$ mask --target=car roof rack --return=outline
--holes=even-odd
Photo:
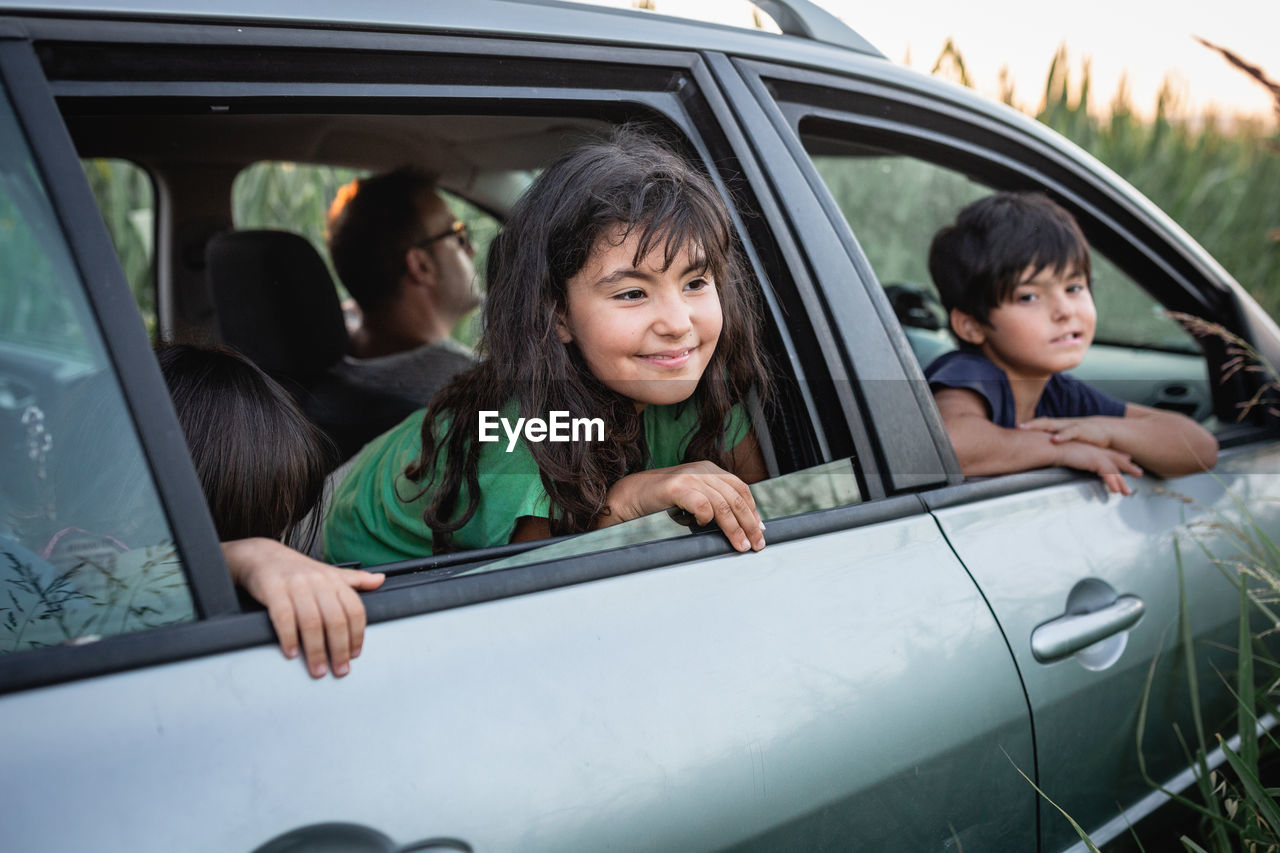
[[[809,0],[749,0],[772,18],[784,34],[805,38],[883,57],[882,53],[846,23]]]
[[[832,45],[881,58],[887,58],[884,54],[846,23],[810,0],[744,0],[771,17],[783,34]],[[509,0],[509,2],[559,7],[576,5],[581,8],[586,4],[576,3],[572,0]],[[621,14],[632,13],[636,10],[606,5],[591,5],[592,10]],[[656,15],[668,17],[682,17],[663,10]]]

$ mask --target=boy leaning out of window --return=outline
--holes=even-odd
[[[1063,372],[1079,366],[1094,336],[1096,312],[1091,293],[1091,265],[1088,245],[1073,216],[1041,193],[1001,193],[970,204],[933,238],[928,266],[961,348],[934,360],[925,373],[965,476],[992,475],[1060,465],[1096,473],[1112,493],[1132,494],[1124,475],[1141,476],[1144,470],[1165,478],[1210,469],[1216,462],[1218,446],[1212,434],[1187,416],[1118,400]]]

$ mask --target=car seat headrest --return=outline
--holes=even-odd
[[[323,372],[341,359],[348,347],[348,337],[336,288],[325,264],[314,247],[300,235],[291,232],[268,230],[245,230],[222,233],[211,239],[206,250],[207,272],[223,342],[243,352],[269,374],[302,380]]]
[[[947,314],[936,296],[926,288],[914,283],[897,282],[885,284],[884,291],[890,302],[899,321],[903,326],[931,330],[948,328]]]

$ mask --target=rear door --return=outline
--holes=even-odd
[[[25,153],[6,171],[36,174],[43,190],[23,213],[39,243],[70,252],[78,264],[53,277],[69,302],[93,296],[75,320],[112,355],[93,364],[123,386],[130,415],[114,432],[142,447],[133,473],[154,483],[184,566],[192,610],[125,635],[16,651],[0,659],[6,841],[16,849],[245,851],[298,830],[321,842],[383,850],[439,838],[473,850],[1031,849],[1035,843],[1035,800],[1013,768],[1033,765],[1028,710],[1008,647],[986,603],[917,496],[890,497],[880,443],[863,428],[866,386],[849,373],[800,246],[702,60],[691,54],[377,34],[346,34],[375,83],[358,85],[316,79],[317,68],[347,68],[331,32],[93,25],[109,41],[77,48],[84,24],[59,33],[45,60],[75,78],[46,81],[29,42],[3,42],[2,85],[19,107],[0,116]],[[215,104],[288,113],[306,108],[593,116],[606,123],[639,114],[666,124],[744,205],[734,217],[769,306],[771,335],[793,404],[771,427],[781,470],[828,466],[778,479],[768,549],[737,556],[717,533],[586,543],[588,552],[464,572],[500,555],[473,555],[472,566],[394,566],[386,590],[365,597],[373,624],[350,678],[317,682],[278,655],[262,612],[239,612],[140,323],[112,320],[130,296],[114,262],[101,254],[105,239],[49,90],[64,108],[182,114]],[[199,80],[161,78],[188,51],[193,38],[204,52]],[[152,41],[168,41],[164,62],[122,61]],[[109,484],[79,490],[96,504],[111,504],[119,492]],[[218,62],[218,45],[234,46],[239,63]],[[141,540],[95,526],[132,550]],[[289,51],[319,38],[328,52]],[[235,80],[208,80],[209,70],[226,67]],[[99,247],[95,263],[81,259],[81,246]],[[125,81],[109,75],[113,67],[137,70]],[[818,240],[837,245],[829,223]],[[888,419],[897,404],[874,402]]]
[[[1187,601],[1208,740],[1235,732],[1230,695],[1214,670],[1232,670],[1239,597],[1236,586],[1199,545],[1220,558],[1234,551],[1230,523],[1248,525],[1238,510],[1247,505],[1270,536],[1280,529],[1275,436],[1253,427],[1228,426],[1251,389],[1218,378],[1226,358],[1222,339],[1194,339],[1160,311],[1166,307],[1242,329],[1235,288],[1189,247],[1176,242],[1146,205],[1017,115],[954,94],[922,92],[911,80],[890,81],[868,62],[852,63],[843,78],[742,61],[737,68],[755,101],[786,140],[786,169],[797,163],[833,221],[847,223],[846,248],[862,277],[838,283],[834,300],[863,287],[900,311],[893,321],[910,386],[922,389],[924,419],[938,423],[920,369],[952,344],[928,310],[931,288],[926,267],[929,240],[963,205],[1000,188],[1048,191],[1075,213],[1094,249],[1100,342],[1081,374],[1116,396],[1197,415],[1218,432],[1225,449],[1215,471],[1165,482],[1151,476],[1134,482],[1134,497],[1110,496],[1095,478],[1065,471],[1040,471],[951,485],[921,493],[948,541],[987,597],[1012,648],[1033,711],[1039,786],[1101,843],[1119,836],[1165,801],[1141,775],[1136,736],[1146,677],[1153,674],[1143,751],[1152,779],[1178,791],[1192,783],[1177,730],[1194,742],[1196,729],[1179,634],[1180,594]],[[1041,801],[1042,850],[1062,850],[1078,843],[1077,835],[1051,804]],[[849,348],[861,347],[860,336],[845,333]],[[904,290],[920,298],[893,305]]]

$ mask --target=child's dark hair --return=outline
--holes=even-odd
[[[306,530],[297,529],[322,496],[326,476],[335,451],[329,439],[302,412],[286,391],[244,356],[230,349],[171,344],[159,346],[157,356],[220,539],[225,541],[256,536],[278,539],[299,535],[302,548],[314,537],[320,514],[313,514]]]
[[[659,249],[669,267],[691,243],[701,249],[722,305],[723,327],[717,347],[691,398],[680,404],[697,406],[698,425],[688,442],[684,462],[708,460],[727,466],[724,430],[731,410],[754,386],[766,400],[770,386],[761,353],[757,297],[734,244],[728,212],[710,179],[650,132],[624,125],[603,139],[587,142],[564,154],[545,171],[515,205],[504,228],[489,248],[487,274],[488,290],[483,310],[482,361],[439,393],[429,407],[422,429],[422,456],[404,472],[410,480],[435,482],[423,519],[432,531],[435,553],[450,550],[450,536],[473,516],[478,504],[478,410],[498,410],[515,400],[521,417],[544,417],[553,409],[605,419],[605,441],[528,444],[552,504],[550,526],[553,535],[585,531],[606,508],[606,492],[618,479],[649,466],[642,421],[631,400],[609,389],[591,374],[575,345],[560,342],[556,326],[567,310],[566,282],[585,266],[600,239],[622,240],[639,235],[635,264]],[[437,421],[448,426],[437,436]]]
[[[954,224],[943,228],[934,236],[929,253],[929,270],[945,310],[958,309],[986,325],[990,311],[1009,299],[1029,266],[1036,273],[1047,267],[1059,272],[1073,268],[1091,281],[1091,266],[1088,244],[1073,215],[1039,192],[1005,192],[983,198],[962,208]]]

